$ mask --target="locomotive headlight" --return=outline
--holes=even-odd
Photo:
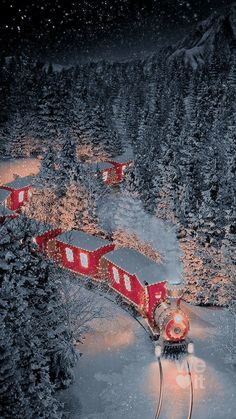
[[[176,323],[180,323],[184,320],[182,316],[183,315],[178,314],[174,316],[174,320]]]

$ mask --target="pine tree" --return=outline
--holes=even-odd
[[[71,136],[71,135],[68,129],[61,132],[60,137],[60,150],[58,158],[58,167],[60,178],[60,183],[67,183],[68,179],[72,179],[76,180],[79,174],[78,172],[78,168],[76,152],[76,146],[74,141]]]
[[[75,229],[82,230],[85,224],[91,221],[90,219],[85,223],[86,215],[88,211],[88,207],[89,203],[88,200],[88,196],[85,188],[81,186],[81,184],[72,180],[66,187],[65,195],[62,198],[58,206],[59,220],[59,224],[63,229],[68,230]]]
[[[14,346],[14,334],[7,326],[7,319],[9,315],[10,304],[12,303],[12,298],[16,301],[17,293],[12,288],[10,284],[1,284],[0,307],[1,311],[0,326],[0,415],[5,418],[16,417],[20,413],[25,411],[25,406],[24,395],[20,383],[20,375],[18,365],[20,358],[19,349]],[[1,266],[1,274],[5,271],[4,266]],[[16,312],[16,303],[12,306]]]
[[[10,156],[15,158],[24,157],[29,157],[31,153],[32,143],[31,145],[30,139],[27,135],[27,128],[25,125],[24,119],[20,113],[21,112],[16,112],[14,119],[9,121],[8,126],[8,134],[10,138],[8,140],[8,148],[7,152]]]
[[[32,195],[31,197],[24,207],[24,213],[30,218],[49,225],[58,226],[60,225],[60,202],[58,197],[56,188],[51,186],[47,186],[41,187],[36,186],[36,188],[31,189]]]
[[[38,175],[38,179],[37,183],[42,186],[47,188],[48,187],[52,187],[56,185],[57,181],[58,172],[57,169],[57,152],[55,148],[52,144],[49,144],[45,151],[44,152],[43,159],[41,163],[40,170]]]
[[[100,172],[98,171],[94,173],[93,169],[89,166],[83,168],[83,173],[81,177],[81,186],[85,189],[86,193],[87,201],[87,207],[84,214],[83,225],[83,231],[93,234],[99,234],[104,236],[104,232],[101,228],[99,224],[99,213],[100,209],[106,201],[110,199],[109,190],[107,186],[105,185]]]
[[[116,210],[114,217],[115,227],[116,225],[116,230],[128,230],[131,225],[133,226],[140,222],[140,209],[142,205],[141,203],[139,189],[139,180],[135,169],[130,169],[126,177],[121,189],[121,193]]]

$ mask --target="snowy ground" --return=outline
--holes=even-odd
[[[40,160],[33,158],[28,158],[24,159],[1,160],[0,161],[0,184],[3,184],[12,181],[14,178],[13,174],[16,174],[20,176],[27,176],[32,174],[36,174],[38,173],[41,162]]]
[[[75,383],[68,389],[62,392],[61,397],[70,413],[70,419],[149,419],[154,418],[157,403],[159,387],[159,376],[157,363],[154,356],[152,344],[145,332],[136,321],[120,308],[102,298],[97,296],[98,304],[106,305],[108,318],[99,322],[94,322],[92,332],[87,335],[84,344],[79,347],[83,354],[78,363],[75,373]],[[235,371],[232,365],[225,363],[226,353],[225,343],[226,336],[220,338],[221,328],[226,315],[224,311],[185,306],[191,318],[192,331],[191,335],[195,343],[196,353],[189,359],[192,370],[194,393],[193,419],[231,419],[235,417]],[[185,361],[177,361],[163,360],[164,378],[164,388],[163,407],[161,419],[187,419],[189,397],[189,386],[187,377]]]

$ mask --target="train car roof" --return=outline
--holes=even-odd
[[[109,169],[114,167],[111,163],[105,162],[99,162],[97,163],[91,164],[90,167],[93,171],[102,170]]]
[[[7,190],[3,189],[0,189],[0,204],[4,202],[11,194],[11,192]]]
[[[167,276],[165,267],[163,265],[159,265],[140,253],[134,250],[127,248],[121,248],[108,253],[103,257],[107,260],[113,263],[125,271],[131,274],[135,274],[142,284],[145,284],[145,280],[149,284],[153,284],[159,282],[166,281]]]
[[[115,163],[124,164],[128,162],[134,161],[133,160],[133,153],[131,151],[127,151],[129,152],[126,152],[121,155],[113,157],[114,158],[107,159],[107,161]]]
[[[28,176],[26,177],[19,177],[16,179],[4,185],[5,186],[10,187],[8,188],[16,189],[16,190],[24,188],[28,186],[31,186],[33,182],[34,177],[32,176]]]
[[[124,158],[121,156],[118,157],[114,159],[114,162],[117,163],[124,164],[128,162],[130,162],[133,160],[130,158]]]
[[[112,244],[110,241],[93,236],[78,230],[72,230],[67,232],[66,232],[59,235],[59,236],[55,239],[66,244],[89,251],[94,251],[98,250],[98,249],[109,245]]]
[[[1,218],[3,216],[11,216],[15,215],[13,216],[18,215],[15,212],[5,207],[4,205],[0,205],[0,214]]]

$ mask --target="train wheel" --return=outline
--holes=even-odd
[[[129,308],[128,308],[133,317],[135,317],[139,314],[138,313],[134,306],[130,305],[129,304]]]
[[[94,288],[94,284],[91,282],[93,281],[87,280],[85,286],[89,291],[90,289]]]
[[[122,299],[118,294],[115,299],[117,304],[120,305],[124,302],[123,301]]]
[[[153,341],[158,341],[160,337],[160,335],[154,334],[153,335],[152,333],[151,338]]]

